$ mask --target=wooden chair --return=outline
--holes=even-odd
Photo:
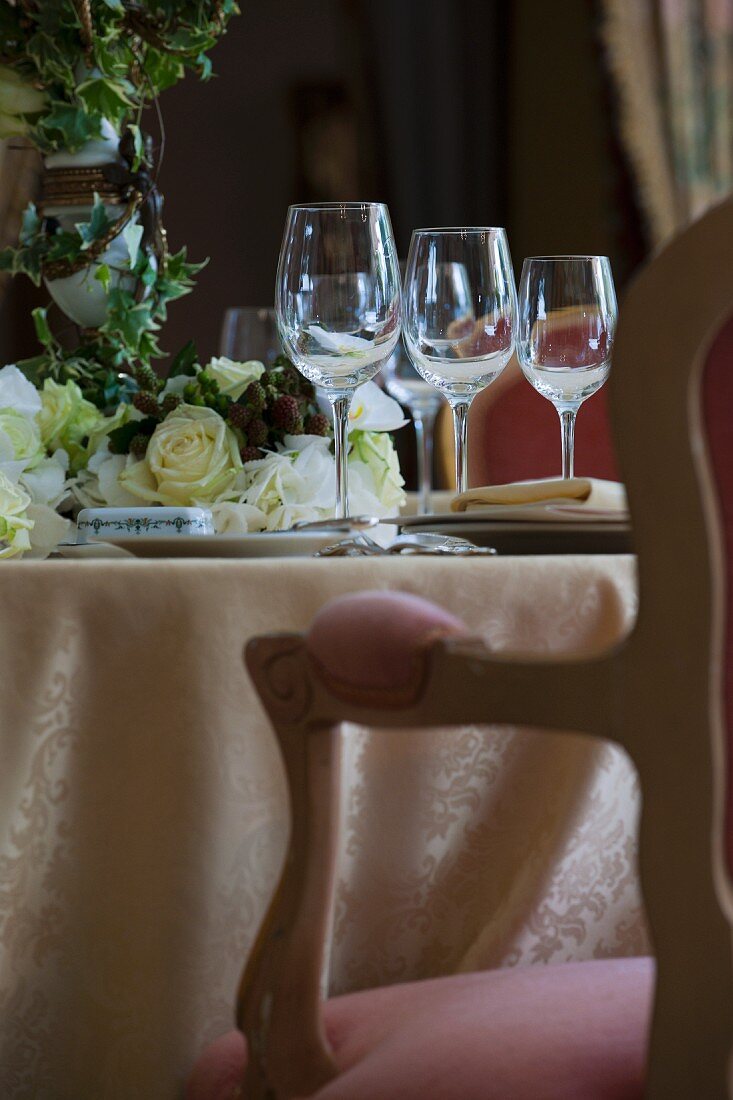
[[[622,307],[610,386],[615,437],[626,480],[639,558],[640,610],[633,632],[611,651],[550,661],[494,656],[449,614],[412,597],[385,593],[351,596],[322,610],[308,634],[253,639],[246,661],[279,739],[291,789],[292,832],[281,880],[244,973],[237,1019],[247,1038],[246,1071],[244,1039],[236,1032],[211,1048],[190,1080],[190,1100],[230,1096],[243,1075],[245,1100],[316,1097],[320,1100],[616,1100],[722,1100],[733,1095],[730,1078],[733,1001],[731,942],[733,843],[733,670],[733,202],[725,202],[675,240],[638,276]],[[647,1048],[653,970],[649,960],[614,960],[490,972],[322,999],[324,944],[329,925],[338,798],[339,728],[343,721],[394,728],[484,722],[580,732],[622,744],[637,765],[643,793],[639,867],[658,965]]]

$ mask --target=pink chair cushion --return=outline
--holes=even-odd
[[[424,599],[404,593],[381,591],[368,591],[335,599],[324,606],[313,621],[306,640],[310,654],[334,686],[373,691],[398,691],[412,684],[419,673],[423,650],[433,641],[442,636],[468,634],[466,627],[458,618]]]
[[[653,982],[653,962],[648,959],[621,959],[485,972],[413,983],[334,998],[324,1006],[326,1027],[341,1074],[316,1094],[315,1100],[542,1100],[641,1100],[643,1089]],[[232,1033],[219,1055],[220,1074],[208,1051],[191,1079],[185,1100],[231,1100],[232,1079],[226,1059],[237,1053],[243,1074],[246,1046],[240,1033]],[[208,1084],[199,1068],[206,1066]]]
[[[710,347],[703,374],[703,413],[712,470],[716,488],[725,552],[725,581],[727,589],[726,640],[725,647],[724,702],[728,738],[726,820],[725,824],[726,850],[729,872],[733,877],[733,746],[730,741],[733,736],[733,317],[723,327]]]
[[[185,1090],[185,1100],[231,1100],[242,1095],[241,1087],[246,1059],[246,1045],[244,1037],[240,1031],[231,1031],[218,1038],[207,1046],[190,1073]]]
[[[520,480],[559,476],[561,465],[560,426],[558,416],[550,402],[542,398],[521,375],[494,397],[490,387],[476,398],[471,407],[469,448],[471,485],[502,484]],[[607,393],[605,387],[581,406],[578,416],[576,432],[575,468],[578,475],[618,480],[619,474],[611,435]]]

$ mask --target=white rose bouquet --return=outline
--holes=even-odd
[[[67,382],[64,388],[48,380],[40,393],[16,366],[8,365],[0,370],[0,557],[5,558],[25,554],[41,557],[49,553],[66,534],[70,523],[57,514],[57,509],[70,499],[69,473],[71,440],[82,438],[76,433],[86,431],[85,420],[93,406],[88,406],[74,382]],[[58,411],[64,402],[68,406],[65,416]]]
[[[86,469],[80,472],[71,487],[80,505],[130,506],[151,504],[211,507],[217,533],[286,529],[299,520],[327,518],[331,513],[335,489],[330,422],[316,403],[314,388],[281,356],[267,368],[259,362],[238,363],[225,358],[213,359],[204,369],[195,366],[141,392],[91,433]],[[358,389],[352,408],[350,468],[352,506],[358,511],[381,516],[396,512],[404,502],[403,481],[389,432],[405,424],[399,406],[372,382]]]
[[[218,533],[286,529],[298,521],[330,517],[335,492],[331,427],[310,384],[281,356],[268,366],[256,361],[241,363],[224,358],[212,359],[205,368],[191,361],[162,381],[150,373],[130,401],[121,402],[110,415],[104,415],[71,379],[61,383],[47,378],[39,391],[15,365],[0,369],[0,557],[47,555],[67,534],[70,522],[58,513],[85,507],[131,507],[143,505],[202,506],[211,508]],[[405,500],[398,460],[389,433],[405,424],[399,406],[372,382],[357,390],[350,419],[350,495],[354,511],[381,516],[397,512]]]

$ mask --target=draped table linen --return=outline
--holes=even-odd
[[[2,704],[0,734],[0,1095],[8,1100],[173,1099],[202,1044],[231,1026],[237,979],[278,874],[288,829],[284,776],[275,741],[242,664],[243,643],[252,635],[305,628],[327,598],[367,588],[395,588],[427,596],[459,615],[498,652],[545,654],[599,651],[631,629],[636,603],[634,559],[622,555],[546,558],[105,561],[2,564]],[[332,993],[483,967],[552,963],[648,951],[635,866],[638,791],[632,766],[620,749],[582,737],[484,726],[448,730],[350,731],[345,744],[343,826],[330,967]]]

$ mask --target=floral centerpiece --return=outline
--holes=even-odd
[[[199,265],[188,262],[185,248],[171,253],[161,218],[162,201],[156,187],[156,152],[142,125],[145,110],[188,70],[205,80],[212,74],[208,52],[239,8],[230,0],[0,0],[0,137],[18,136],[34,145],[44,157],[42,196],[23,215],[18,245],[0,252],[0,269],[44,284],[63,320],[58,332],[51,309],[34,310],[39,354],[0,370],[0,557],[47,554],[68,532],[67,516],[80,506],[203,505],[212,507],[217,531],[271,530],[331,514],[333,496],[330,428],[311,385],[282,356],[267,364],[216,358],[203,364],[191,342],[161,370],[160,330],[170,303],[191,291]],[[395,511],[403,500],[399,467],[388,432],[402,424],[399,407],[370,383],[355,400],[351,436],[351,496],[354,509],[380,515]],[[68,340],[69,319],[75,328],[75,339]]]
[[[217,533],[286,529],[299,520],[325,519],[332,514],[334,468],[330,423],[316,402],[313,388],[282,355],[268,365],[215,358],[205,367],[180,358],[164,381],[152,373],[130,401],[121,401],[110,415],[99,411],[73,379],[60,383],[48,377],[38,390],[15,364],[0,369],[0,558],[24,554],[43,558],[69,533],[70,521],[59,514],[83,507],[161,505],[211,507]],[[397,512],[404,502],[403,481],[389,432],[404,424],[399,406],[372,382],[360,388],[352,407],[349,463],[354,511],[381,516]]]

